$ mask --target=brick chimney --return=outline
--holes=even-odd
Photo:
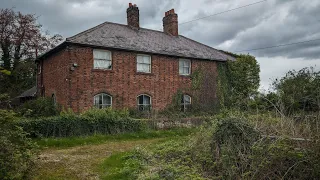
[[[127,21],[128,25],[132,27],[139,28],[139,10],[137,6],[135,5],[137,4],[132,5],[132,3],[129,3],[129,7],[127,9]]]
[[[170,34],[174,36],[178,36],[178,16],[174,11],[174,9],[172,9],[166,12],[165,13],[165,17],[163,19],[163,31],[166,33]]]

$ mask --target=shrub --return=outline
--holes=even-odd
[[[30,139],[26,137],[27,134],[19,127],[17,127],[14,123],[16,120],[15,113],[10,111],[0,110],[0,142],[1,146],[0,149],[0,179],[24,179],[26,175],[32,164],[32,158],[35,154],[35,145]]]
[[[34,100],[28,101],[21,106],[18,110],[20,114],[21,115],[25,117],[46,117],[58,115],[60,111],[60,106],[54,103],[52,99],[53,98],[42,97],[40,97]]]
[[[98,109],[94,108],[87,111],[82,114],[78,115],[70,111],[68,112],[62,112],[60,116],[48,117],[44,118],[32,119],[28,119],[22,120],[17,124],[22,127],[25,131],[30,133],[31,137],[59,137],[82,136],[86,136],[96,134],[112,134],[130,132],[134,132],[142,130],[146,127],[145,122],[137,120],[130,118],[126,110],[121,110],[121,111],[109,109]]]

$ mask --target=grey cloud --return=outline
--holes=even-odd
[[[320,32],[319,34],[320,25],[315,17],[319,17],[320,13],[320,5],[319,1],[314,1],[307,4],[301,4],[301,1],[287,1],[289,2],[278,4],[274,10],[275,15],[271,17],[251,28],[243,31],[240,31],[230,44],[221,44],[220,47],[224,47],[230,49],[230,51],[253,49],[261,47],[266,47],[274,45],[305,41],[313,39],[320,39]],[[313,42],[277,48],[249,52],[254,55],[267,57],[284,56],[293,58],[295,57],[299,57],[307,59],[319,57],[320,55],[319,49],[320,47],[320,41]]]

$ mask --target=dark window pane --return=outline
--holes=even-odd
[[[150,97],[145,95],[143,97],[143,104],[146,105],[150,105]]]
[[[138,97],[138,104],[143,104],[143,95],[142,95]]]

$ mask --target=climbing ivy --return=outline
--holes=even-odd
[[[217,79],[217,94],[219,102],[219,108],[226,108],[227,105],[228,107],[230,100],[230,96],[227,95],[231,93],[231,79],[230,72],[229,68],[228,63],[222,62],[218,62],[217,65],[218,76]]]
[[[197,90],[201,88],[201,84],[203,83],[204,73],[201,67],[199,68],[198,68],[191,74],[192,86],[192,90]]]
[[[251,97],[257,93],[259,85],[259,75],[260,69],[259,65],[254,57],[249,55],[238,55],[236,61],[217,62],[217,72],[204,66],[200,66],[195,69],[191,75],[191,87],[183,87],[179,89],[173,97],[171,105],[168,106],[166,110],[172,112],[180,111],[181,107],[181,100],[184,93],[190,94],[192,97],[192,104],[191,113],[206,112],[213,113],[220,109],[239,107],[241,108],[247,105]]]
[[[246,107],[251,97],[258,93],[260,79],[259,75],[260,71],[260,67],[256,60],[254,56],[248,55],[239,55],[235,61],[229,61],[226,63],[218,63],[218,77],[217,81],[218,87],[218,95],[220,107],[223,108]]]

